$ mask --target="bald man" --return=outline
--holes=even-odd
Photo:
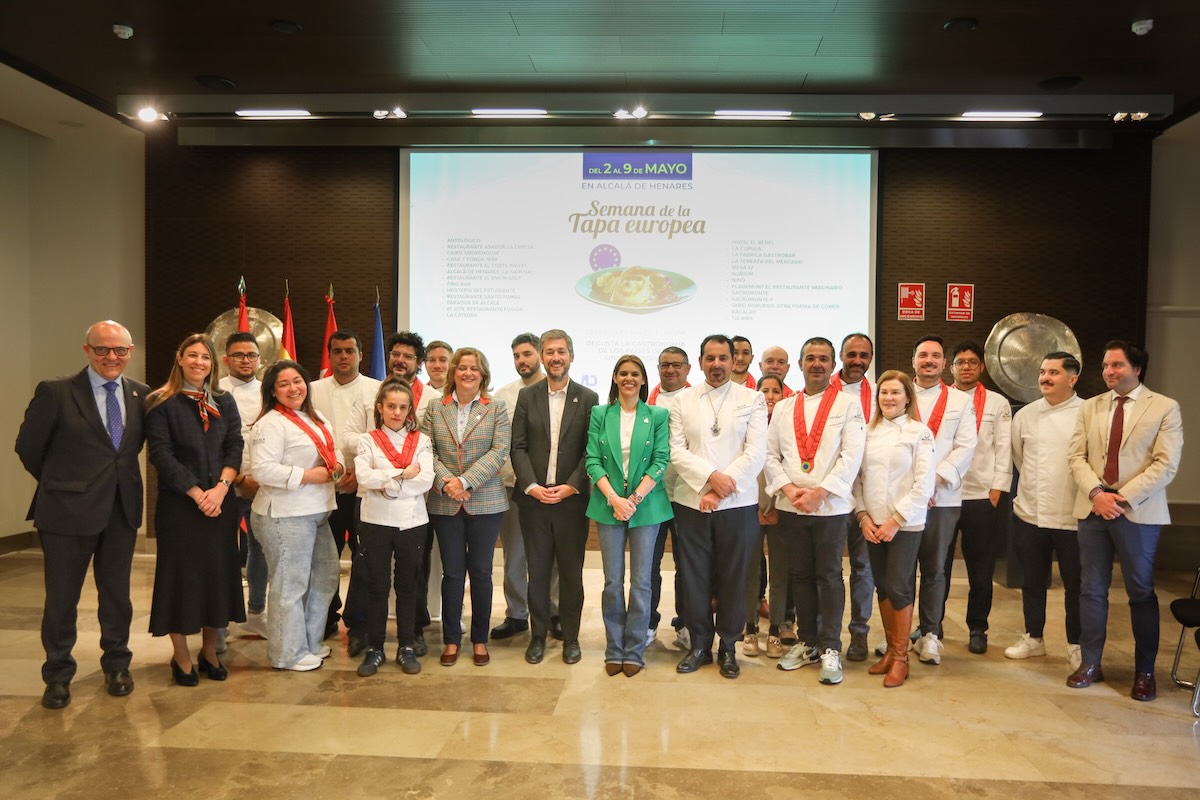
[[[29,516],[37,528],[44,555],[46,598],[41,632],[46,658],[42,671],[46,687],[42,701],[46,708],[59,709],[70,704],[70,683],[77,670],[71,653],[76,641],[77,608],[89,563],[93,563],[103,655],[100,661],[109,695],[121,697],[133,692],[128,643],[131,618],[130,575],[137,530],[142,523],[143,485],[138,457],[143,445],[143,402],[149,387],[123,376],[133,347],[129,331],[117,322],[103,320],[88,328],[83,347],[90,364],[77,375],[39,382],[20,428],[15,449],[26,469],[39,482]]]

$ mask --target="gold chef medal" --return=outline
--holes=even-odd
[[[808,473],[812,471],[813,467],[813,463],[811,460],[805,459],[801,461],[801,469],[804,473]]]

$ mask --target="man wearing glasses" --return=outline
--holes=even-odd
[[[123,376],[133,347],[128,329],[116,322],[103,320],[88,328],[83,347],[90,365],[74,376],[39,382],[19,430],[15,449],[26,469],[39,482],[30,512],[43,547],[46,595],[41,635],[46,657],[42,672],[46,686],[41,703],[49,709],[62,709],[71,702],[70,683],[77,670],[71,653],[77,637],[77,608],[89,564],[93,562],[100,625],[101,665],[109,695],[120,697],[133,692],[128,643],[131,618],[130,573],[137,531],[142,521],[143,485],[138,456],[144,443],[143,402],[149,387]]]
[[[248,446],[243,449],[242,465],[234,481],[239,512],[246,534],[245,564],[248,589],[247,620],[240,626],[246,631],[263,638],[267,636],[265,607],[268,577],[266,561],[261,546],[255,538],[250,522],[250,506],[260,486],[249,472],[250,450]],[[257,376],[260,365],[260,355],[255,335],[248,332],[235,332],[226,339],[223,361],[228,371],[227,375],[221,378],[218,385],[233,396],[239,412],[243,440],[248,443],[250,427],[257,419],[261,410],[261,382]]]

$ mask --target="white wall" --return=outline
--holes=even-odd
[[[1200,115],[1196,115],[1168,130],[1154,142],[1150,233],[1147,347],[1151,359],[1146,384],[1180,402],[1184,421],[1185,444],[1181,469],[1167,492],[1173,502],[1200,502],[1200,377],[1196,348],[1200,341]],[[1096,294],[1090,301],[1099,302],[1103,296],[1114,296],[1112,288]]]
[[[0,295],[3,299],[0,328],[9,392],[0,393],[0,537],[27,532],[32,526],[24,519],[35,483],[23,470],[12,448],[26,405],[38,380],[77,371],[87,363],[81,347],[86,327],[98,319],[113,318],[129,327],[137,344],[144,336],[144,150],[142,133],[0,64],[0,175]],[[128,371],[136,378],[144,375],[143,362],[136,348]]]

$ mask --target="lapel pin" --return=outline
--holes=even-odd
[[[576,397],[572,399],[573,404],[578,402],[578,397]]]

